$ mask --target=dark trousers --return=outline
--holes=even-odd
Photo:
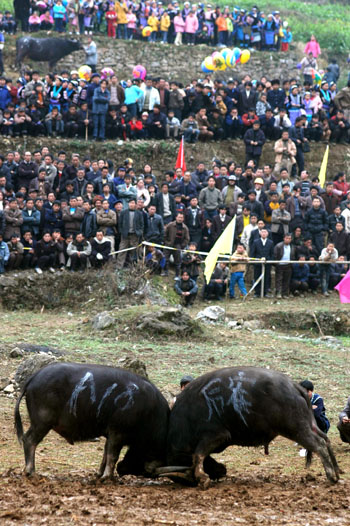
[[[105,137],[105,132],[106,114],[99,113],[99,114],[94,113],[93,116],[93,137],[95,138],[99,137],[100,139],[104,139]]]
[[[193,304],[196,298],[197,294],[198,293],[194,293],[187,296],[183,296],[183,301],[185,306],[189,306]]]
[[[42,270],[53,266],[55,263],[55,258],[56,258],[55,254],[51,254],[49,255],[45,255],[40,257],[37,262],[37,266]]]
[[[312,243],[319,254],[321,254],[321,252],[324,246],[324,236],[322,232],[318,232],[320,233],[311,233]]]
[[[320,265],[321,269],[320,268],[321,278],[321,283],[322,293],[324,293],[328,291],[329,285],[329,281],[331,270],[331,266],[327,264]]]
[[[265,297],[270,288],[271,284],[271,265],[265,265],[264,289],[264,293]],[[262,265],[254,265],[254,281],[257,281],[260,276],[262,272]],[[256,287],[254,290],[256,296],[260,296],[261,290],[261,280],[260,282]]]
[[[290,288],[292,293],[294,293],[296,291],[302,292],[307,292],[309,288],[308,282],[306,281],[302,281],[292,280],[291,283]]]
[[[9,270],[18,269],[20,266],[23,258],[23,254],[15,254],[13,251],[10,255],[6,266],[8,271]]]
[[[292,272],[292,264],[286,264],[284,265],[277,265],[275,270],[276,284],[276,294],[281,294],[288,297],[290,289],[290,284]]]
[[[22,265],[23,269],[33,268],[34,264],[35,255],[31,253],[24,253],[23,261]]]
[[[296,160],[297,162],[299,174],[304,170],[304,154],[303,150],[301,146],[297,146]]]
[[[79,125],[77,122],[73,121],[67,121],[65,125],[66,136],[69,137],[73,137],[73,136],[78,134],[79,130]]]
[[[77,255],[77,254],[73,254],[70,256],[71,260],[71,270],[75,271],[79,269],[84,270],[87,268],[88,256],[84,254],[80,254],[80,256]]]
[[[166,264],[168,268],[169,263],[169,259],[171,254],[173,255],[175,268],[176,273],[176,277],[180,275],[181,263],[181,252],[180,248],[177,250],[171,250],[165,249],[164,251],[164,255],[166,259]]]
[[[224,283],[218,283],[212,280],[209,284],[204,284],[203,297],[205,299],[209,299],[211,295],[215,297],[215,299],[218,299],[226,294],[227,285]]]
[[[137,235],[131,233],[126,237],[121,237],[120,245],[119,246],[119,250],[123,250],[127,248],[133,248],[131,247],[137,247],[139,243],[139,239]],[[117,270],[123,269],[128,252],[133,261],[137,262],[137,252],[136,248],[134,251],[124,252],[118,254],[117,259]]]

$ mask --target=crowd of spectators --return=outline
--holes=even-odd
[[[148,0],[137,2],[132,1],[74,0],[22,0],[23,6],[19,1],[16,11],[16,18],[22,22],[22,31],[52,30],[80,34],[104,33],[111,37],[131,40],[135,38],[166,43],[185,44],[189,45],[200,44],[230,46],[234,45],[279,51],[287,51],[293,36],[287,23],[283,23],[279,12],[265,13],[254,4],[251,9],[220,7],[209,4],[184,2],[183,6],[175,0],[167,3]],[[10,32],[16,31],[16,24],[10,12],[6,11],[3,19],[11,19]],[[4,25],[5,30],[9,27]]]
[[[258,168],[252,159],[243,168],[233,161],[226,164],[215,158],[209,166],[201,161],[193,172],[169,171],[156,178],[150,165],[146,164],[141,170],[135,170],[131,158],[119,166],[107,159],[92,159],[73,154],[69,160],[64,151],[52,153],[44,146],[41,151],[27,152],[22,156],[17,152],[8,152],[6,157],[0,156],[0,272],[33,268],[39,273],[66,269],[83,271],[90,266],[98,268],[114,258],[117,270],[134,264],[140,256],[140,243],[144,240],[157,246],[148,246],[144,261],[152,273],[168,274],[169,264],[173,264],[177,281],[175,290],[183,295],[185,303],[193,302],[198,290],[197,279],[201,274],[201,252],[208,252],[234,216],[236,220],[234,251],[230,264],[219,263],[209,284],[202,289],[203,297],[220,299],[228,290],[231,298],[235,298],[235,283],[239,288],[241,296],[245,296],[252,277],[256,281],[261,273],[261,264],[247,265],[249,258],[280,261],[275,270],[275,290],[277,298],[320,291],[325,295],[346,274],[347,266],[343,262],[350,259],[350,188],[344,173],[338,173],[325,189],[320,188],[317,177],[313,177],[304,169],[299,176],[290,174],[284,165],[277,174],[271,165]],[[273,290],[271,283],[271,264],[266,264],[264,287],[265,295],[270,296]],[[254,291],[258,297],[261,291],[260,282]],[[317,261],[329,261],[331,265],[320,265]]]
[[[206,141],[228,139],[244,139],[248,155],[258,160],[265,141],[280,139],[283,131],[287,131],[297,146],[297,159],[302,157],[302,152],[309,151],[311,141],[349,142],[350,112],[349,87],[341,89],[338,93],[336,82],[324,80],[319,88],[308,79],[301,85],[295,78],[283,81],[261,77],[258,82],[247,75],[241,80],[230,79],[226,82],[219,79],[213,81],[209,75],[203,79],[194,79],[184,87],[181,83],[160,78],[150,78],[119,81],[115,74],[106,80],[101,78],[99,73],[93,73],[89,82],[80,78],[77,69],[41,77],[37,71],[27,72],[14,83],[9,79],[0,76],[0,133],[5,136],[42,135],[117,140],[154,139],[178,139],[183,135],[186,142]],[[89,36],[87,50],[94,44]],[[257,146],[251,142],[258,135]]]

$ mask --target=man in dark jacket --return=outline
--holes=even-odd
[[[257,101],[257,91],[252,89],[252,81],[246,81],[243,88],[239,90],[238,102],[238,106],[239,114],[242,115],[248,112],[251,108],[255,109]]]
[[[164,242],[166,246],[172,247],[177,250],[169,250],[167,248],[164,252],[166,259],[167,264],[165,272],[166,274],[168,269],[169,259],[171,254],[173,255],[176,273],[176,277],[178,277],[180,272],[181,264],[181,250],[186,248],[189,243],[190,238],[188,229],[184,222],[184,213],[177,213],[176,220],[166,225],[165,230],[165,237]]]
[[[165,139],[166,123],[166,115],[160,111],[160,105],[155,104],[152,112],[149,116],[147,120],[147,124],[150,131],[150,137],[157,139]]]
[[[56,260],[57,248],[55,244],[52,240],[50,232],[45,232],[42,239],[36,243],[35,250],[35,255],[37,259],[36,267],[35,269],[37,273],[41,274],[43,269],[48,269],[52,272],[54,272],[54,267]]]
[[[226,210],[226,206],[222,204],[222,205],[219,206],[219,214],[215,216],[214,216],[212,221],[213,223],[212,227],[215,241],[220,237],[223,232],[230,222],[232,218],[227,214]]]
[[[272,112],[279,111],[285,107],[285,103],[286,95],[283,89],[280,88],[280,79],[275,79],[271,81],[272,88],[268,91],[267,96],[267,102],[270,104]]]
[[[243,206],[248,207],[249,207],[250,213],[253,213],[257,215],[259,220],[264,218],[264,208],[262,203],[256,199],[256,192],[255,190],[251,190],[249,191],[248,192],[248,200],[244,202]]]
[[[291,243],[292,239],[292,235],[288,233],[283,236],[283,241],[277,244],[274,249],[274,260],[282,262],[276,266],[275,272],[276,274],[276,298],[288,298],[290,290],[290,284],[292,273],[292,264],[289,262],[295,260],[296,256],[296,249]]]
[[[31,152],[27,151],[24,155],[24,160],[19,163],[18,170],[18,177],[17,184],[18,188],[24,185],[28,190],[31,180],[38,176],[38,167],[36,163],[32,161],[32,157]]]
[[[145,234],[145,240],[151,242],[158,244],[162,244],[164,239],[164,224],[161,216],[156,213],[156,206],[151,204],[148,208],[148,214],[146,227]]]
[[[341,222],[337,222],[335,226],[335,231],[331,233],[327,241],[333,243],[337,251],[339,256],[344,256],[347,260],[350,255],[350,238],[349,234],[345,230],[343,225]]]
[[[161,186],[161,190],[156,196],[156,202],[157,212],[162,218],[165,225],[169,223],[174,220],[175,214],[175,201],[173,196],[169,192],[169,187],[168,183],[163,183]]]
[[[256,168],[258,167],[261,154],[262,154],[262,149],[265,142],[265,136],[263,132],[260,128],[260,121],[256,121],[251,129],[248,129],[244,135],[244,140],[246,148],[246,164],[250,159],[254,160]]]
[[[111,247],[111,243],[105,238],[102,230],[97,230],[95,238],[91,241],[91,254],[89,257],[91,263],[94,268],[99,268],[103,266],[110,258]]]
[[[140,241],[144,230],[144,220],[142,211],[136,209],[136,200],[132,198],[128,204],[128,208],[122,211],[120,215],[118,228],[121,236],[121,242],[120,240],[119,250],[123,250],[127,248],[135,247],[135,250],[129,252],[134,262],[137,260],[137,252],[136,247],[138,247]],[[117,261],[117,269],[119,270],[124,267],[127,252],[122,252],[118,254]]]
[[[197,192],[195,184],[192,183],[191,178],[191,173],[188,171],[186,171],[183,176],[183,177],[180,182],[178,188],[178,193],[181,194],[181,200],[183,204],[187,207],[189,204],[192,198],[197,196]]]
[[[203,213],[198,205],[198,198],[193,196],[190,201],[190,205],[185,211],[185,223],[189,230],[190,241],[196,243],[197,247],[199,247],[201,242],[202,236],[202,229],[204,225],[204,220]]]
[[[44,217],[43,222],[44,230],[51,233],[55,230],[59,229],[62,235],[64,230],[64,226],[62,218],[62,213],[59,201],[54,201],[52,208],[44,208]]]
[[[81,226],[81,231],[86,239],[90,241],[96,234],[97,229],[97,225],[96,214],[92,211],[90,201],[84,201],[83,205],[84,213],[84,217]]]
[[[312,208],[306,212],[304,219],[304,223],[305,229],[310,235],[312,239],[312,242],[319,254],[320,254],[322,250],[324,245],[324,241],[323,237],[325,232],[327,232],[328,228],[328,216],[327,212],[320,207],[321,203],[319,198],[315,197],[312,202]]]
[[[336,224],[339,222],[342,223],[342,224],[345,229],[345,218],[342,214],[340,205],[336,205],[334,209],[334,213],[331,213],[328,218],[329,227],[329,231],[330,233],[334,232],[336,228]]]
[[[191,279],[187,271],[183,270],[181,275],[181,279],[175,281],[175,292],[181,296],[185,307],[192,305],[196,297],[198,291],[198,287],[194,280]]]
[[[260,230],[260,239],[255,240],[252,244],[250,251],[250,257],[259,259],[263,258],[266,260],[272,260],[274,256],[273,252],[274,248],[272,240],[268,239],[268,230],[264,228]],[[271,283],[271,265],[265,265],[264,292],[264,297],[271,297],[269,292]],[[254,281],[258,280],[262,273],[262,266],[255,263],[254,268]],[[261,288],[261,281],[255,288],[255,296],[260,298]]]

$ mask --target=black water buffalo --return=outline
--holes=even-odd
[[[147,465],[153,470],[158,465],[163,465],[165,460],[167,427],[169,412],[168,404],[158,389],[145,378],[124,370],[105,366],[70,363],[59,363],[48,365],[33,375],[27,382],[16,404],[15,413],[15,424],[18,440],[23,443],[25,458],[25,472],[29,475],[35,471],[35,449],[52,428],[71,444],[101,436],[106,437],[103,459],[100,468],[99,474],[103,479],[112,477],[122,446],[130,446],[123,460],[118,464],[117,469],[120,475],[128,474],[143,475],[147,474]],[[19,409],[21,399],[25,394],[30,421],[30,428],[24,434]]]
[[[54,67],[58,60],[75,51],[82,49],[82,45],[78,40],[55,38],[37,38],[25,36],[26,37],[21,37],[16,40],[16,66],[21,68],[21,64],[24,58],[28,58],[35,61],[48,61],[51,69]]]
[[[167,464],[191,467],[186,474],[181,475],[186,479],[206,487],[210,479],[218,479],[227,473],[224,465],[216,462],[209,454],[219,453],[231,445],[252,446],[264,445],[267,454],[269,444],[278,434],[298,443],[308,450],[307,465],[311,463],[312,451],[320,456],[328,479],[333,482],[337,482],[340,471],[326,435],[317,428],[308,396],[305,390],[283,374],[266,369],[251,367],[234,367],[214,371],[204,375],[191,382],[178,397],[170,415],[167,448]],[[167,469],[161,468],[157,473],[165,473]]]

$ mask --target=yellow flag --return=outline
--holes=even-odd
[[[323,189],[325,183],[326,177],[326,173],[328,161],[329,147],[329,145],[327,144],[320,169],[318,178],[319,178],[320,185]]]
[[[232,254],[232,248],[233,240],[235,232],[236,220],[236,215],[227,226],[210,251],[207,256],[205,260],[205,265],[204,276],[208,285],[214,271],[216,264],[218,258],[220,254]]]

